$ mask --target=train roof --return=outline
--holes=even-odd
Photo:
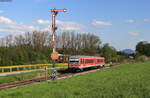
[[[70,56],[70,58],[79,58],[84,57],[88,58],[93,57],[91,58],[95,57],[94,58],[96,57],[99,58],[103,58],[105,57],[93,56],[86,56],[77,55],[73,56]]]

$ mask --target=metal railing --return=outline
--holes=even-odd
[[[40,69],[44,69],[46,65],[47,66],[50,68],[52,65],[53,64],[30,64],[28,65],[19,65],[5,66],[0,66],[0,73],[9,72],[16,71],[29,70]],[[69,64],[65,63],[57,63],[56,65],[59,67],[67,66]]]

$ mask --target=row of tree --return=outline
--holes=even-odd
[[[50,60],[50,55],[52,51],[52,46],[51,37],[50,33],[46,32],[39,32],[35,31],[31,33],[28,32],[24,34],[14,36],[10,35],[0,39],[0,65],[12,65],[27,64],[44,63],[48,63],[52,60]],[[104,47],[101,47],[101,42],[99,37],[95,35],[86,33],[65,32],[64,32],[57,35],[56,42],[57,51],[61,54],[70,55],[90,55],[94,56],[94,55],[98,56],[102,55],[105,56],[107,49],[108,48],[101,49]],[[104,54],[100,53],[100,52],[104,51]],[[110,48],[109,45],[105,45]]]
[[[52,38],[49,32],[41,32],[36,31],[32,32],[28,32],[24,34],[14,36],[10,35],[0,39],[0,65],[11,65],[28,64],[45,63],[49,63],[51,62],[50,57],[50,55],[52,51],[52,45],[51,38]],[[68,55],[78,55],[101,56],[105,57],[107,63],[108,62],[121,62],[128,58],[130,56],[125,54],[124,54],[121,52],[117,52],[117,50],[109,45],[110,44],[102,44],[102,43],[99,36],[89,33],[84,33],[66,32],[62,32],[64,33],[59,33],[56,38],[56,45],[58,53]],[[143,55],[150,56],[150,44],[140,43],[142,42],[138,43],[136,47],[136,52],[137,50],[139,54]]]

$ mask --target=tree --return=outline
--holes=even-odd
[[[93,34],[87,33],[83,33],[67,32],[63,32],[59,37],[58,35],[58,39],[61,44],[60,43],[60,47],[62,47],[62,51],[61,52],[66,54],[75,55],[81,54],[86,55],[95,55],[97,52],[97,46],[98,48],[101,42],[99,37]]]
[[[142,55],[150,56],[150,43],[149,43],[145,41],[141,41],[143,42],[139,42],[136,46],[136,49],[137,53],[141,54]]]
[[[34,32],[28,32],[24,34],[14,36],[10,36],[10,35],[1,39],[0,40],[0,65],[14,65],[23,64],[40,63],[44,62],[42,63],[50,62],[50,55],[52,51],[52,47],[51,36],[48,32],[32,31]],[[64,32],[57,35],[56,40],[57,43],[56,44],[57,51],[62,54],[69,55],[93,55],[91,56],[97,55],[97,49],[101,43],[100,38],[97,36],[93,34],[89,33],[82,33],[68,32]]]
[[[101,49],[101,54],[104,58],[105,56],[106,62],[113,62],[117,60],[115,60],[116,58],[115,57],[117,56],[117,52],[116,51],[113,47],[109,46],[109,44],[104,44],[104,45]]]

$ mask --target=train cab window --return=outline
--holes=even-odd
[[[79,63],[79,61],[69,61],[70,64],[78,65]]]
[[[70,59],[69,61],[69,65],[70,64],[78,65],[79,63],[79,59]]]

